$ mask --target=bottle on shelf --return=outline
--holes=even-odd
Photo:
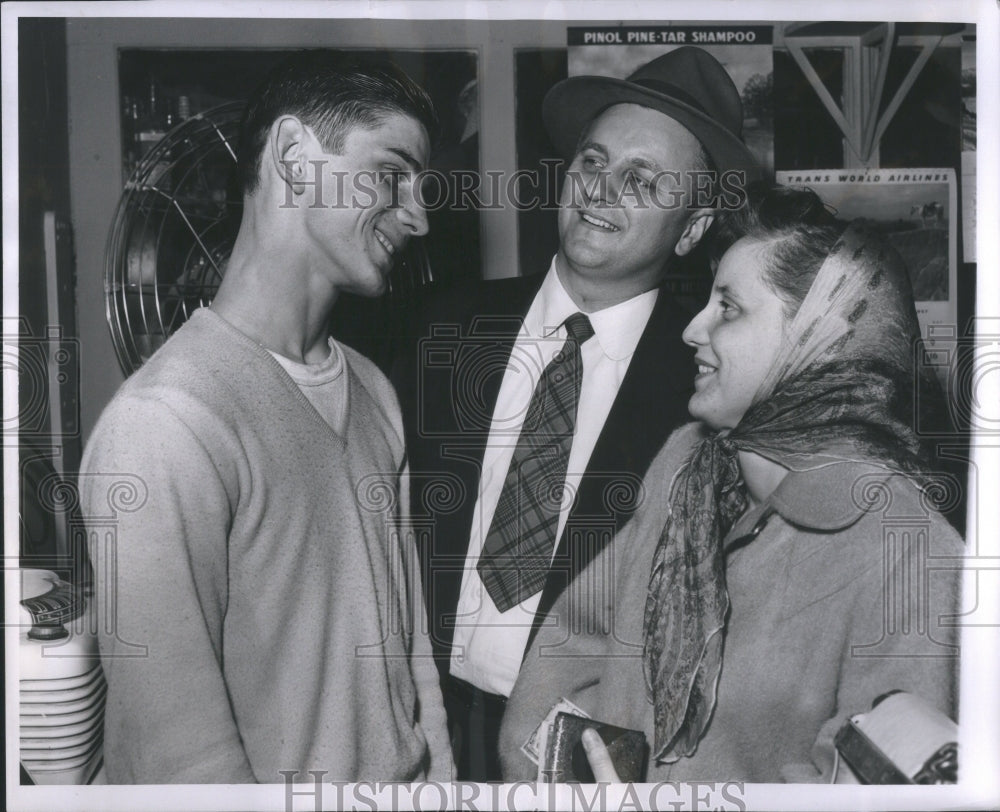
[[[141,120],[141,125],[137,134],[137,138],[140,157],[144,157],[163,137],[165,133],[164,122],[161,116],[161,105],[157,83],[154,79],[150,81],[145,112]]]
[[[122,100],[122,129],[123,163],[124,177],[129,177],[136,166],[139,157],[137,136],[138,132],[138,106],[136,100],[127,94]]]
[[[172,125],[172,115],[168,98],[162,95],[161,88],[156,79],[152,78],[149,83],[146,112],[137,135],[137,146],[140,160],[146,157],[162,140],[167,131]],[[144,183],[148,186],[156,186],[162,190],[168,191],[173,187],[170,170],[172,158],[169,152],[159,153],[157,163],[145,174]]]

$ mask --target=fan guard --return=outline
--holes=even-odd
[[[138,164],[124,187],[107,243],[105,277],[106,313],[119,363],[127,376],[133,372],[199,307],[210,303],[222,278],[242,216],[242,200],[236,180],[236,142],[243,103],[233,101],[197,115],[170,130]]]

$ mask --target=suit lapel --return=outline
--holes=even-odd
[[[471,312],[465,335],[473,340],[462,342],[467,351],[459,360],[459,369],[467,380],[474,383],[478,379],[476,412],[482,419],[476,421],[476,429],[468,433],[460,426],[457,430],[471,441],[464,444],[465,455],[476,462],[476,470],[480,471],[494,411],[507,364],[527,312],[545,276],[539,275],[483,285],[484,298]],[[467,521],[466,546],[471,532],[472,513],[470,509]],[[470,493],[478,494],[479,478],[477,474]],[[483,359],[488,355],[487,366],[483,367]]]
[[[396,380],[404,403],[413,404],[403,416],[407,424],[407,444],[412,463],[411,513],[428,520],[433,532],[419,544],[432,642],[442,674],[447,672],[457,608],[480,483],[481,466],[492,417],[506,365],[526,313],[543,277],[530,277],[493,281],[457,288],[429,299],[415,326],[415,344],[423,348],[403,360]],[[440,506],[440,485],[447,482],[456,499],[444,506]]]

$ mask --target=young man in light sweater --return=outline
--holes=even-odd
[[[114,621],[100,638],[108,689],[105,722],[105,760],[109,783],[207,783],[451,779],[452,762],[436,669],[429,655],[423,604],[409,538],[397,529],[404,461],[402,426],[394,391],[372,363],[327,335],[330,311],[342,291],[371,296],[384,292],[394,260],[410,237],[425,234],[428,223],[414,196],[413,178],[426,164],[435,116],[428,96],[396,69],[345,65],[322,53],[301,53],[281,65],[256,92],[244,114],[238,163],[245,204],[242,223],[221,285],[211,307],[200,310],[117,392],[88,441],[81,477],[85,516],[113,518],[114,538],[89,533],[100,595],[113,596]],[[119,499],[121,482],[134,484],[133,499]]]

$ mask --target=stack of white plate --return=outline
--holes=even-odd
[[[103,752],[103,719],[106,685],[98,658],[96,638],[81,604],[83,598],[53,573],[42,570],[22,570],[22,612],[20,634],[20,762],[36,784],[84,784],[91,780],[100,765]],[[66,633],[64,637],[46,640],[31,639],[30,630],[38,631],[39,605],[47,606],[46,626],[59,625],[52,617],[67,619],[62,626]]]

